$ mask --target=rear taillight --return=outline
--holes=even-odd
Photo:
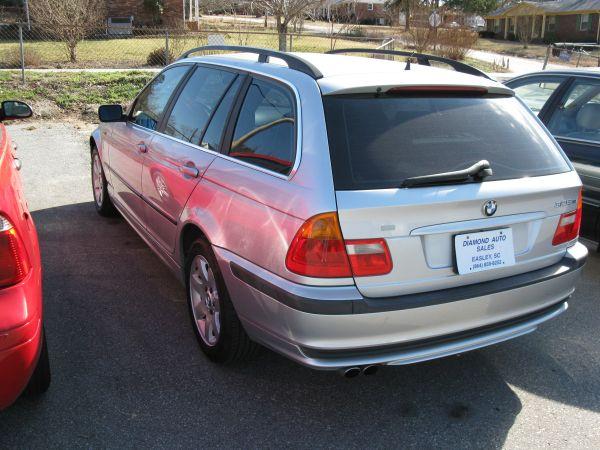
[[[370,276],[388,274],[392,269],[392,262],[388,247],[384,239],[355,240],[350,240],[346,241],[346,247],[354,276]]]
[[[291,271],[305,276],[326,278],[337,277],[351,277],[350,265],[345,249],[343,238],[340,229],[337,214],[333,212],[315,216],[306,221],[298,231],[288,251],[286,259],[286,267]]]
[[[31,267],[27,253],[23,243],[12,223],[7,219],[0,215],[0,288],[10,286],[18,283],[26,277]]]
[[[577,203],[577,209],[571,212],[562,214],[560,217],[557,228],[555,232],[552,244],[556,246],[575,239],[579,236],[579,232],[582,218],[582,193],[580,191]]]
[[[390,272],[392,268],[392,263],[389,251],[384,239],[352,240],[344,241],[339,224],[337,213],[331,212],[315,216],[307,220],[298,231],[291,244],[286,257],[286,266],[291,272],[310,277],[329,278],[382,275]]]

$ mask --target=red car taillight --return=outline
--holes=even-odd
[[[557,228],[554,235],[552,243],[554,246],[568,242],[578,237],[582,218],[582,193],[580,190],[577,205],[577,209],[571,212],[562,214],[560,217]]]
[[[331,212],[315,216],[307,220],[298,231],[291,244],[286,257],[286,266],[290,271],[304,276],[324,278],[338,278],[356,276],[365,276],[382,275],[390,272],[392,268],[392,263],[388,248],[384,239],[349,240],[344,242],[339,223],[337,213]]]
[[[355,276],[370,276],[388,274],[392,269],[392,262],[388,247],[384,239],[378,238],[379,239],[351,240],[346,241],[346,247],[349,257],[352,271]]]
[[[31,267],[27,253],[23,243],[16,230],[10,221],[0,215],[0,288],[10,286],[18,283],[26,277]]]

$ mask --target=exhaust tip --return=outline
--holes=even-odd
[[[356,377],[361,373],[361,369],[358,367],[352,367],[345,369],[343,372],[343,376],[346,378],[352,378]]]
[[[369,365],[371,366],[366,366],[363,370],[363,374],[366,375],[375,375],[377,372],[379,368],[377,365]]]

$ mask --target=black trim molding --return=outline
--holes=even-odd
[[[381,298],[364,298],[356,300],[333,300],[303,297],[289,292],[263,279],[233,262],[229,262],[231,270],[235,277],[266,295],[289,307],[306,313],[332,315],[362,314],[411,309],[437,305],[479,297],[520,288],[553,279],[579,269],[585,264],[585,258],[578,260],[566,257],[554,265],[526,273],[480,283],[428,292]]]
[[[380,356],[385,355],[393,355],[399,352],[404,352],[413,351],[429,347],[457,342],[506,328],[519,325],[546,315],[563,308],[566,298],[554,304],[544,308],[522,316],[497,323],[447,335],[398,344],[342,350],[327,350],[305,347],[301,347],[303,353],[310,358],[326,359],[353,358]]]

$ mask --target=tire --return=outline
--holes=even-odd
[[[246,333],[236,313],[228,292],[216,258],[209,243],[202,239],[198,239],[190,246],[186,260],[185,268],[186,286],[189,312],[193,328],[200,346],[205,355],[214,362],[225,364],[229,364],[247,360],[254,356],[259,350],[259,345],[253,342]]]
[[[26,388],[23,395],[27,397],[35,397],[39,396],[47,391],[51,382],[51,374],[45,330],[43,328],[42,333],[42,345],[39,358],[36,367]]]
[[[108,193],[108,186],[102,166],[97,148],[93,147],[91,155],[91,167],[92,189],[94,199],[94,203],[97,211],[101,216],[108,217],[116,216],[117,212],[112,202]]]

